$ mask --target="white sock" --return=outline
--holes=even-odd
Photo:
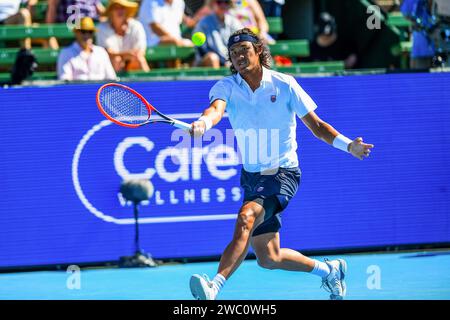
[[[219,272],[214,278],[212,281],[213,285],[215,288],[217,292],[217,293],[221,290],[224,285],[226,281],[225,277],[223,277]]]
[[[330,274],[330,269],[328,265],[326,263],[313,259],[313,260],[315,264],[313,270],[310,272],[313,274],[321,277],[322,279]]]

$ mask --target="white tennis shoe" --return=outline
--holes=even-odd
[[[215,300],[218,293],[217,289],[207,275],[202,276],[195,274],[191,276],[190,282],[190,286],[191,292],[193,296],[196,300]]]
[[[322,279],[322,286],[326,291],[331,293],[330,300],[343,300],[346,294],[346,290],[345,275],[347,271],[347,265],[344,259],[340,259],[329,261],[328,259],[324,259],[325,263],[329,266],[330,270],[330,274],[326,277]]]

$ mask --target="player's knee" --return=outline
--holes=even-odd
[[[19,11],[19,23],[25,25],[30,25],[31,23],[31,14],[29,10],[25,8],[21,8]]]
[[[255,219],[255,213],[252,209],[248,208],[242,208],[239,213],[238,216],[237,222],[239,227],[249,231],[252,229]]]
[[[257,262],[260,267],[271,270],[277,269],[279,264],[279,259],[277,256],[269,255],[265,255],[261,257],[259,257],[257,258]]]

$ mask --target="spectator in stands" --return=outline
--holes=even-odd
[[[263,11],[266,17],[281,17],[282,12],[282,8],[285,3],[285,0],[260,0]]]
[[[138,70],[149,71],[150,69],[145,58],[146,48],[146,37],[144,29],[141,23],[133,18],[137,12],[138,8],[138,4],[127,0],[111,0],[109,3],[105,13],[109,20],[98,25],[97,40],[97,44],[105,48],[109,54],[114,68],[116,72],[134,70]]]
[[[316,26],[315,38],[310,43],[310,56],[304,60],[309,61],[344,61],[345,68],[353,68],[356,66],[358,59],[357,55],[352,50],[350,45],[342,42],[338,37],[337,30],[337,26],[334,17],[326,12],[320,14],[318,23]]]
[[[52,23],[61,23],[76,24],[82,17],[89,17],[98,22],[102,13],[103,14],[105,10],[101,0],[48,0],[48,7],[45,22],[49,24]],[[56,38],[52,37],[49,41],[48,45],[55,50],[59,48]]]
[[[182,38],[181,31],[181,25],[185,17],[184,11],[185,7],[185,4],[183,0],[143,0],[139,11],[138,20],[143,24],[147,39],[147,44],[149,47],[163,44],[171,44],[179,46],[194,46],[191,40]]]
[[[37,0],[24,1],[22,0],[0,0],[0,25],[7,25],[11,24],[14,25],[18,25],[31,26],[32,22],[31,11],[31,7],[36,4]],[[26,49],[31,49],[31,39],[27,38],[22,42],[21,46]],[[27,2],[27,8],[20,8],[22,2]]]
[[[230,14],[234,15],[242,24],[244,27],[249,28],[253,32],[259,36],[265,43],[272,44],[276,41],[269,35],[269,26],[264,13],[260,5],[257,0],[233,0],[234,4],[230,10]]]
[[[116,74],[109,58],[107,51],[102,47],[94,45],[93,40],[96,29],[92,18],[88,17],[84,17],[74,29],[75,37],[75,42],[70,46],[61,50],[58,59],[57,65],[58,79],[63,80],[112,80],[116,79]]]
[[[229,9],[229,14],[235,16],[241,23],[245,27],[249,28],[261,38],[262,38],[265,43],[275,43],[274,38],[268,34],[269,29],[269,25],[260,4],[259,4],[257,0],[231,0],[232,3]],[[204,6],[200,8],[190,20],[190,25],[194,25],[204,17],[213,13],[213,5],[214,1],[207,0]]]
[[[428,0],[404,0],[402,3],[400,8],[403,15],[413,22],[412,43],[412,47],[410,57],[410,67],[413,69],[427,69],[431,67],[433,58],[435,55],[435,46],[433,41],[427,31],[432,29],[434,25],[431,16],[432,1]]]
[[[202,46],[197,47],[196,56],[196,65],[206,66],[216,68],[229,65],[228,56],[227,42],[231,34],[243,27],[240,21],[235,17],[229,14],[229,10],[232,4],[232,0],[211,0],[210,2],[213,12],[212,14],[206,16],[200,20],[193,31],[193,33],[198,32],[203,32],[206,36],[206,41]]]

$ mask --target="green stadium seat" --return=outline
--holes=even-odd
[[[269,25],[269,32],[272,34],[281,34],[283,31],[283,22],[281,17],[267,17],[267,21]]]
[[[55,37],[61,39],[70,39],[74,38],[74,34],[71,30],[67,28],[66,24],[41,24],[43,25],[29,27],[23,26],[14,25],[0,26],[0,41],[11,40],[20,40],[26,38],[30,38],[34,39],[41,38],[46,38]]]
[[[391,26],[394,26],[400,28],[408,28],[412,25],[411,21],[410,21],[403,16],[402,13],[398,12],[394,12],[396,13],[390,13],[388,16],[387,24]]]
[[[292,57],[304,57],[309,56],[309,42],[306,40],[280,40],[274,44],[269,46],[272,55],[282,55]]]

